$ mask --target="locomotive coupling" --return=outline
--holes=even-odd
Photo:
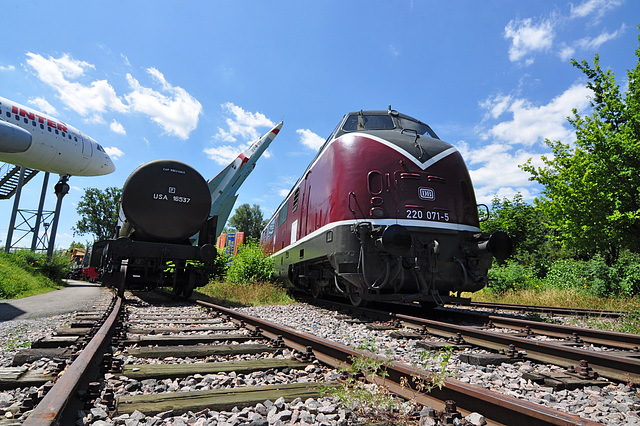
[[[504,260],[510,256],[512,252],[512,242],[509,236],[503,231],[495,231],[491,235],[488,240],[478,244],[478,247],[481,252],[489,252],[500,262]]]

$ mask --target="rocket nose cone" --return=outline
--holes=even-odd
[[[13,124],[4,121],[0,121],[0,152],[5,153],[19,153],[27,151],[31,145],[32,141],[32,137],[29,132]]]

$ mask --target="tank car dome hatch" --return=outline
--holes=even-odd
[[[127,220],[133,228],[137,239],[162,242],[177,242],[182,241],[198,232],[208,217],[211,206],[211,197],[207,183],[200,173],[185,163],[173,160],[157,160],[145,164],[136,169],[125,182],[122,193],[122,209]]]

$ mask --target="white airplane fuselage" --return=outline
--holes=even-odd
[[[105,175],[113,172],[115,167],[111,159],[100,144],[90,137],[71,126],[59,120],[4,98],[0,96],[0,161],[60,175],[93,176]]]

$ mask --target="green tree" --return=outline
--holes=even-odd
[[[571,63],[586,75],[588,80],[587,86],[594,92],[591,100],[592,114],[581,116],[576,109],[568,120],[575,129],[577,139],[575,146],[559,141],[545,141],[554,154],[552,158],[542,157],[545,166],[537,168],[532,165],[530,159],[522,168],[532,174],[532,179],[543,185],[543,196],[537,200],[537,205],[551,220],[551,224],[561,235],[564,246],[574,249],[580,254],[587,255],[602,253],[610,265],[614,262],[622,249],[640,252],[640,45],[636,52],[639,61],[634,70],[628,71],[628,92],[623,96],[611,70],[602,71],[599,62],[599,56],[595,55],[593,67],[585,61]]]
[[[71,251],[76,248],[85,248],[85,246],[83,243],[79,242],[76,242],[74,239],[70,245],[68,249],[68,251]]]
[[[255,204],[251,206],[248,204],[241,204],[235,211],[234,215],[229,220],[227,224],[236,229],[236,231],[245,233],[245,238],[249,237],[259,239],[262,229],[266,226],[266,222],[263,218],[262,212],[259,206]]]
[[[501,200],[496,197],[492,200],[489,218],[481,223],[482,232],[492,233],[499,230],[506,232],[511,238],[513,245],[512,259],[521,260],[530,260],[548,244],[549,229],[545,226],[543,213],[532,205],[525,202],[522,195],[518,192],[511,201],[506,197]]]
[[[96,241],[111,238],[118,218],[119,205],[122,191],[118,188],[114,187],[108,187],[104,191],[94,188],[86,188],[84,194],[78,204],[76,210],[80,216],[80,220],[76,224],[73,229],[75,234],[92,234]]]

